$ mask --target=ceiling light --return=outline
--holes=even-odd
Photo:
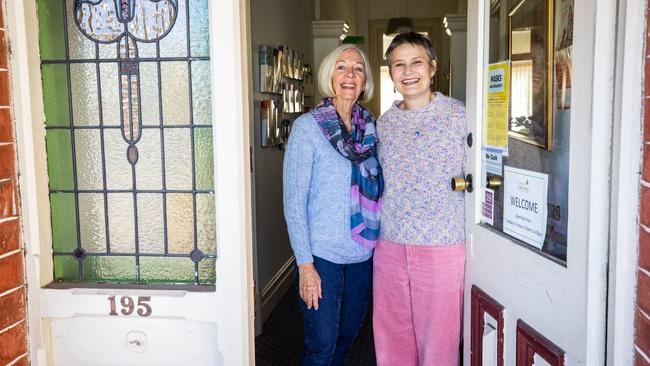
[[[389,19],[387,27],[385,34],[388,35],[403,33],[413,31],[414,28],[412,19],[408,18],[397,17]]]

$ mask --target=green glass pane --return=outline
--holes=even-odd
[[[213,143],[212,128],[194,128],[194,135],[195,159],[196,189],[213,189],[214,185],[213,154]]]
[[[75,210],[75,196],[71,193],[50,193],[51,214],[52,234],[53,247],[54,251],[63,252],[70,252],[77,247],[77,233],[76,229],[77,225]]]
[[[216,260],[212,259],[204,258],[199,263],[199,284],[214,284],[216,280],[216,268],[215,264]]]
[[[38,0],[39,36],[40,55],[42,59],[65,59],[64,34],[64,28],[62,2],[54,0]]]
[[[45,117],[47,126],[55,126],[70,125],[67,73],[66,64],[42,64],[42,75],[44,106]]]
[[[211,78],[210,65],[209,61],[196,61],[192,63],[192,94],[193,116],[193,124],[212,124],[212,109],[211,86]]]
[[[87,256],[83,262],[83,275],[84,281],[93,282],[127,282],[131,283],[135,282],[136,274],[136,270],[135,257],[109,256]]]
[[[54,268],[54,280],[62,282],[79,282],[79,263],[74,257],[70,256],[53,256]]]
[[[215,212],[215,199],[214,194],[210,193],[210,194],[196,194],[197,216],[197,237],[198,247],[203,253],[210,254],[216,254],[216,235]]]
[[[48,163],[49,185],[51,190],[66,189],[73,189],[74,187],[72,164],[72,152],[70,131],[66,129],[64,130],[48,130],[46,134],[46,146]]]
[[[191,52],[192,56],[209,56],[209,42],[208,11],[208,0],[196,0],[191,2],[190,7],[190,36]]]
[[[167,220],[167,229],[168,249],[169,253],[188,254],[194,249],[194,227],[192,193],[168,193],[166,198]]]
[[[195,279],[195,269],[194,264],[190,258],[172,257],[140,257],[141,282],[146,283],[177,283],[181,284],[194,283]]]

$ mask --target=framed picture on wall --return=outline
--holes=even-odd
[[[510,117],[508,129],[511,137],[552,151],[553,101],[553,26],[553,0],[519,0],[509,11],[509,57],[511,61],[511,80]]]

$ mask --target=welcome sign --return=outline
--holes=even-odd
[[[548,174],[504,166],[504,207],[503,232],[541,249],[545,238],[547,219],[547,206]]]

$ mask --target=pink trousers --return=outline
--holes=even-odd
[[[465,248],[464,243],[440,246],[423,246],[398,244],[380,239],[375,249],[373,275],[373,324],[377,366],[457,366],[459,361],[459,347],[461,336],[461,323],[463,299]]]

